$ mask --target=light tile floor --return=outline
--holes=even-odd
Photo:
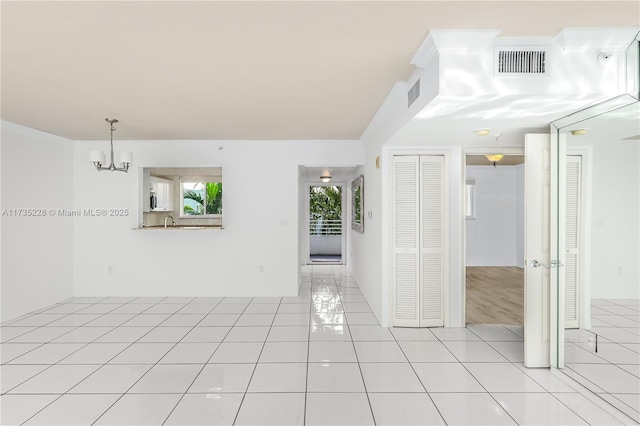
[[[640,422],[640,299],[593,299],[591,305],[592,328],[588,331],[574,329],[565,331],[565,358],[566,368],[562,371],[631,417],[637,422]],[[597,349],[587,344],[587,338],[597,334]]]
[[[588,399],[550,370],[523,368],[522,327],[473,326],[466,329],[382,329],[358,287],[344,267],[314,266],[306,269],[299,297],[269,298],[75,298],[1,325],[2,369],[1,424],[6,425],[232,425],[466,425],[533,424],[537,425],[604,424],[628,424],[623,415],[607,411],[600,401]]]

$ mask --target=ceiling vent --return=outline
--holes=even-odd
[[[420,94],[420,79],[418,79],[408,92],[408,107],[409,107],[419,98]]]
[[[495,76],[520,76],[524,75],[535,76],[545,76],[547,71],[546,61],[548,52],[544,49],[538,48],[533,49],[529,47],[523,49],[510,47],[510,48],[501,47],[496,49],[495,54]]]

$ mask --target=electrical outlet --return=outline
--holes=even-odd
[[[113,266],[109,265],[111,266],[108,266],[107,271],[109,274],[113,273]]]
[[[264,267],[263,265],[259,265],[259,272],[262,272],[260,273],[264,272]]]
[[[590,333],[587,338],[586,343],[586,349],[592,352],[597,353],[597,334]]]

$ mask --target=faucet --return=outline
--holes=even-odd
[[[176,224],[174,219],[173,216],[169,215],[165,217],[164,222],[164,226],[166,230],[167,226],[167,220],[170,218],[174,227]]]

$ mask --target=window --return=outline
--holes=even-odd
[[[222,183],[218,182],[198,180],[187,180],[183,179],[181,182],[182,205],[181,212],[181,217],[217,217],[222,215]]]
[[[467,179],[465,189],[465,219],[476,219],[475,191],[475,186],[476,184],[475,179]]]

